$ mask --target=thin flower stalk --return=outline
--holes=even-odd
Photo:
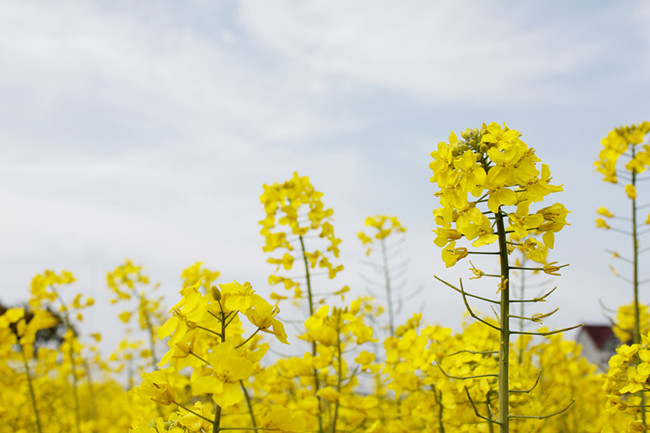
[[[605,182],[618,184],[619,178],[626,182],[624,189],[627,197],[630,201],[630,217],[615,215],[605,207],[600,207],[597,211],[599,216],[596,220],[596,227],[622,233],[631,236],[632,258],[623,260],[632,264],[632,278],[629,279],[621,275],[612,267],[614,274],[632,285],[633,295],[631,325],[628,313],[630,306],[620,306],[617,316],[617,325],[614,330],[620,340],[638,345],[642,344],[643,336],[648,330],[649,323],[643,321],[642,306],[640,299],[639,260],[640,253],[639,238],[643,233],[639,228],[638,212],[640,208],[637,203],[639,176],[650,167],[650,141],[644,144],[646,137],[650,131],[650,121],[637,124],[615,128],[600,142],[603,146],[599,154],[599,158],[595,163],[598,172],[602,174]],[[631,221],[631,231],[622,230],[617,227],[611,227],[606,220],[619,219]],[[640,419],[643,425],[647,425],[646,394],[640,393]],[[614,251],[612,257],[623,259]],[[624,163],[619,164],[622,155],[625,159]],[[644,223],[650,223],[650,216]],[[616,167],[622,164],[624,168]]]
[[[393,282],[391,276],[391,266],[389,261],[387,241],[393,239],[397,236],[404,233],[406,229],[401,223],[396,216],[378,215],[366,218],[365,225],[369,227],[369,232],[359,232],[358,237],[366,248],[366,255],[369,256],[378,249],[381,256],[381,265],[369,264],[377,270],[381,269],[383,280],[388,316],[388,329],[390,337],[395,335],[395,319],[396,311],[395,306],[399,303],[394,297],[393,288]],[[405,268],[405,264],[400,267]]]
[[[473,279],[489,276],[499,276],[497,291],[500,297],[496,300],[474,295],[465,291],[461,283],[460,288],[444,283],[460,293],[471,317],[499,333],[498,375],[498,414],[493,414],[488,403],[488,414],[481,414],[467,389],[467,395],[478,417],[491,425],[498,425],[500,433],[509,433],[510,419],[516,416],[510,414],[510,347],[512,334],[523,333],[510,330],[511,317],[536,321],[544,315],[536,314],[529,317],[511,315],[511,304],[515,302],[537,302],[539,299],[511,299],[510,286],[511,269],[542,271],[555,276],[562,267],[545,261],[547,250],[554,247],[555,235],[567,224],[565,218],[568,212],[561,203],[544,207],[532,213],[530,206],[543,200],[548,194],[562,190],[561,186],[552,185],[549,168],[544,164],[540,173],[535,164],[540,161],[520,138],[520,132],[493,123],[474,130],[463,131],[461,140],[452,132],[448,143],[442,142],[432,154],[434,160],[430,165],[434,175],[430,180],[438,185],[441,208],[434,211],[437,226],[435,244],[442,248],[442,258],[448,268],[474,252],[456,244],[464,238],[476,249],[497,242],[500,271],[498,275],[486,273],[472,264]],[[482,318],[473,311],[468,301],[468,297],[499,305],[496,324]],[[541,264],[541,268],[513,266],[509,265],[509,254],[515,249],[520,250],[525,258]],[[526,332],[526,334],[546,335],[550,332]],[[464,375],[461,380],[482,376]],[[478,208],[486,205],[489,210],[483,211]]]

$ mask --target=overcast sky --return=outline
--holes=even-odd
[[[264,216],[259,200],[263,184],[284,181],[295,171],[310,178],[334,212],[345,268],[335,285],[350,284],[357,293],[365,292],[361,278],[363,251],[356,238],[366,216],[380,213],[399,216],[408,230],[400,255],[410,259],[407,289],[423,287],[419,298],[407,304],[402,317],[424,308],[425,320],[457,328],[464,310],[459,296],[434,281],[433,274],[455,279],[465,264],[446,270],[432,236],[435,187],[429,181],[430,152],[451,132],[493,121],[508,123],[550,166],[555,181],[566,190],[547,199],[567,205],[571,225],[558,235],[552,259],[572,265],[551,283],[560,286],[547,305],[560,308],[555,324],[604,321],[598,298],[611,307],[631,300],[631,289],[608,272],[607,247],[629,252],[629,239],[595,229],[595,210],[603,204],[622,214],[629,212],[620,188],[602,182],[592,168],[603,138],[612,127],[650,119],[650,3],[641,1],[301,1],[4,1],[0,18],[0,301],[13,304],[26,300],[31,276],[46,269],[71,269],[79,280],[71,289],[95,297],[101,305],[109,298],[104,275],[127,258],[145,266],[154,281],[160,281],[169,305],[176,303],[182,269],[198,260],[222,272],[221,282],[250,280],[260,293],[269,294],[266,279],[273,266],[266,264],[257,222]],[[116,310],[98,307],[86,322],[88,331],[105,330]],[[488,282],[478,281],[469,286],[491,294]],[[639,199],[650,198],[650,192],[641,185]]]

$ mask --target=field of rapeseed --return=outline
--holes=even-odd
[[[265,299],[246,281],[221,281],[219,272],[197,263],[180,272],[182,283],[177,299],[162,299],[141,266],[129,260],[107,274],[107,288],[114,296],[113,303],[125,306],[119,318],[147,335],[145,342],[127,335],[113,354],[105,358],[96,346],[102,335],[84,333],[84,312],[95,300],[75,292],[73,272],[47,270],[33,278],[26,306],[0,309],[0,432],[141,433],[247,431],[282,432],[490,432],[641,432],[646,430],[650,366],[650,312],[639,301],[639,229],[650,222],[636,201],[642,175],[650,165],[650,122],[615,129],[604,139],[596,166],[606,182],[622,184],[632,211],[598,208],[597,227],[619,231],[632,238],[632,251],[612,253],[614,258],[631,262],[634,303],[619,307],[612,327],[622,343],[604,372],[586,360],[569,332],[580,324],[550,330],[541,322],[553,313],[553,286],[535,298],[514,290],[510,282],[541,274],[558,277],[565,265],[552,260],[555,239],[566,227],[570,206],[554,201],[562,186],[554,182],[549,168],[516,130],[494,123],[452,134],[431,153],[432,188],[441,205],[433,211],[434,242],[446,267],[467,265],[475,279],[489,279],[495,289],[488,294],[472,290],[472,281],[447,281],[437,277],[440,290],[454,290],[470,316],[459,332],[431,323],[426,314],[414,314],[404,323],[397,322],[398,302],[389,248],[407,231],[396,216],[371,215],[359,237],[386,284],[374,296],[350,300],[349,286],[327,293],[319,285],[318,274],[333,280],[343,268],[331,210],[307,177],[295,174],[284,182],[264,185],[261,197],[265,218],[259,221],[270,268],[268,283],[275,291]],[[306,311],[294,356],[278,356],[289,340],[280,309],[294,303]]]

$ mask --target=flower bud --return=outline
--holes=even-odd
[[[212,285],[210,289],[211,296],[217,301],[221,300],[221,294],[217,287],[214,285]]]

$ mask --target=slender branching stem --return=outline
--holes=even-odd
[[[38,408],[34,389],[32,380],[31,373],[28,361],[24,348],[24,346],[20,343],[20,347],[28,385],[32,406],[34,411],[35,417],[38,433],[42,433],[42,427]]]
[[[95,393],[92,381],[91,375],[91,371],[90,366],[87,359],[83,359],[82,361],[84,369],[86,373],[87,382],[88,386],[92,413],[94,419],[97,420],[97,409]],[[93,431],[97,431],[96,427]]]
[[[385,282],[387,304],[388,308],[389,322],[389,326],[390,336],[393,337],[394,335],[394,315],[391,290],[391,282],[388,263],[387,252],[385,242],[385,238],[381,238],[381,245],[383,264],[383,270]]]
[[[257,428],[257,425],[253,409],[252,404],[251,398],[247,390],[243,381],[244,380],[240,380],[240,385],[246,401],[248,410],[251,420],[251,422],[254,428]]]
[[[214,419],[212,432],[217,433],[220,431],[221,415],[222,409],[220,405],[216,404],[215,411],[215,415]],[[220,311],[221,321],[220,319],[221,327],[221,341],[225,343],[226,337],[226,315],[224,314],[223,307],[221,307]],[[221,303],[219,300],[219,306]]]
[[[191,409],[188,408],[176,402],[173,403],[175,404],[186,411],[208,422],[213,423],[214,423],[214,421],[210,419],[205,417]]]
[[[258,334],[261,329],[261,328],[258,327],[248,338],[241,343],[236,346],[235,347],[235,348],[239,348],[243,346],[248,342],[256,335]]]
[[[147,329],[149,336],[149,340],[151,355],[151,364],[153,371],[158,370],[157,361],[156,351],[155,346],[155,336],[154,327],[150,317],[149,313],[146,308],[148,304],[148,300],[143,296],[133,287],[132,292],[135,295],[139,302],[139,309],[140,313],[144,319]]]
[[[499,385],[499,427],[500,433],[509,433],[509,398],[510,394],[509,389],[509,362],[510,340],[510,312],[509,275],[510,269],[508,261],[508,251],[506,233],[503,215],[499,209],[495,216],[499,243],[501,280],[500,287],[501,298],[500,303],[500,313],[501,321],[500,326],[499,375],[498,379]]]
[[[305,274],[308,296],[309,314],[311,317],[314,313],[313,298],[311,283],[310,274],[309,263],[306,252],[305,243],[301,234],[299,237],[305,269]]]
[[[313,296],[311,283],[310,270],[304,240],[301,234],[299,238],[305,269],[305,274],[308,296],[309,314],[311,317],[314,313]],[[324,433],[322,415],[322,402],[320,398],[318,398],[318,413],[319,433]],[[317,368],[313,368],[314,386],[314,394],[316,394],[320,387],[320,386]],[[317,346],[314,340],[311,345],[312,347],[312,355],[317,356]]]
[[[641,343],[641,328],[639,290],[639,264],[638,260],[639,252],[639,244],[638,239],[639,235],[637,227],[637,207],[636,198],[631,198],[632,224],[633,259],[633,280],[634,302],[634,326],[633,341],[636,345]],[[646,425],[646,399],[645,394],[641,393],[641,415],[643,424]],[[633,167],[631,175],[631,185],[636,188],[637,173]],[[632,154],[630,158],[635,159],[636,148],[632,144],[631,149]]]
[[[337,335],[337,387],[336,391],[340,396],[341,391],[343,370],[342,365],[342,354],[341,331],[341,314],[340,310],[336,310],[336,317],[337,323],[336,327]],[[340,404],[340,398],[335,402],[334,413],[330,428],[330,433],[336,433],[336,427],[338,419],[339,408]]]
[[[490,414],[492,412],[491,407],[491,400],[490,402],[491,393],[488,391],[486,394],[486,408]],[[489,433],[494,433],[494,423],[490,422],[488,422],[488,425]]]
[[[438,406],[438,429],[439,433],[445,433],[445,430],[443,421],[443,417],[444,407],[442,401],[442,391],[437,391],[435,385],[436,384],[432,384],[431,389],[433,393],[435,401]]]
[[[65,327],[70,337],[67,342],[68,344],[68,354],[73,384],[73,397],[75,405],[75,422],[76,432],[80,433],[81,430],[80,425],[81,422],[80,417],[80,406],[78,392],[78,380],[74,356],[74,342],[76,338],[75,332],[73,331],[70,319],[69,311],[67,306],[60,295],[54,287],[52,289],[61,305]]]
[[[205,365],[209,366],[210,364],[209,362],[194,352],[190,350],[188,353],[192,355],[196,358],[203,362]]]
[[[519,319],[519,331],[523,331],[525,324],[525,303],[519,303],[520,308],[519,309],[520,314]],[[525,294],[525,275],[526,273],[522,270],[520,274],[520,283],[519,298],[524,300]],[[525,348],[523,344],[521,344],[519,350],[518,357],[518,361],[520,365],[523,360],[524,352]],[[526,267],[526,255],[522,253],[522,267]]]

